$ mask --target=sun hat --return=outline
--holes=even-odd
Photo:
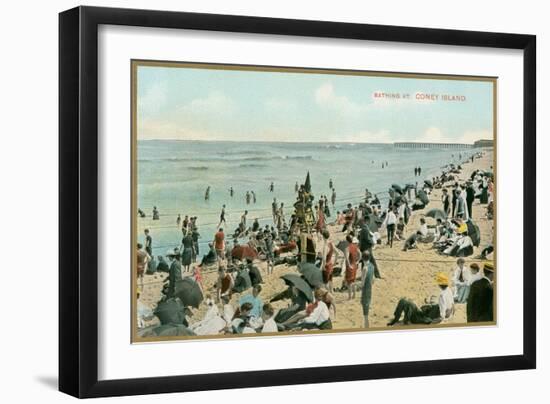
[[[449,284],[449,280],[448,276],[444,273],[438,273],[436,276],[436,283],[439,285],[444,286],[448,286]]]

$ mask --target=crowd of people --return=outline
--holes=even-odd
[[[492,172],[476,170],[466,182],[459,181],[462,166],[450,164],[438,176],[419,184],[392,185],[384,199],[366,189],[363,200],[354,206],[350,202],[345,209],[337,212],[331,225],[336,226],[336,232],[329,232],[329,219],[334,209],[336,194],[333,179],[328,180],[331,199],[322,194],[315,202],[308,174],[304,185],[295,184],[296,201],[288,217],[283,204],[272,198],[272,225],[261,226],[256,217],[250,224],[245,210],[235,231],[225,234],[226,219],[225,204],[221,209],[218,230],[213,236],[207,252],[199,259],[197,216],[177,216],[177,224],[183,230],[180,246],[170,249],[164,256],[153,257],[151,232],[145,228],[145,245],[137,244],[138,303],[137,317],[140,335],[201,335],[291,332],[297,330],[331,330],[336,312],[336,296],[341,293],[351,302],[357,302],[361,305],[365,328],[369,327],[369,315],[374,281],[383,277],[374,250],[385,242],[388,248],[393,248],[395,243],[402,243],[402,251],[415,252],[423,242],[443,256],[454,256],[458,258],[452,277],[445,273],[439,273],[433,282],[440,288],[439,296],[428,297],[419,308],[414,301],[405,297],[400,298],[388,326],[398,324],[432,324],[451,321],[456,304],[467,304],[467,322],[493,321],[493,297],[494,267],[492,263],[466,265],[465,257],[469,257],[480,244],[479,230],[473,221],[474,200],[479,200],[478,209],[485,205],[487,218],[491,219],[494,189]],[[162,295],[154,311],[139,303],[139,294],[144,288],[143,279],[145,273],[166,273]],[[192,308],[182,298],[181,283],[187,280],[197,287],[204,316],[195,320]],[[279,277],[286,288],[272,296],[263,296],[264,278],[274,276],[279,265],[296,269]],[[438,206],[421,214],[418,229],[409,229],[413,213],[429,205]],[[494,249],[491,240],[476,259],[487,260]],[[218,271],[215,283],[204,283],[203,271]],[[441,189],[441,201],[429,199],[435,189]],[[171,308],[179,313],[172,316],[158,315],[160,306],[163,314]],[[338,288],[334,283],[336,276],[343,279]],[[148,321],[156,316],[162,325]],[[419,176],[422,168],[416,167],[414,176]],[[473,160],[483,155],[479,153],[467,158]],[[280,307],[280,301],[287,302],[287,307]],[[380,199],[388,201],[383,208]]]

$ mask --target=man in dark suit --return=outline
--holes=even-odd
[[[467,322],[478,322],[493,321],[493,303],[494,287],[493,283],[494,275],[494,263],[485,263],[483,270],[485,276],[473,282],[470,287],[470,290],[467,302]]]
[[[173,297],[175,292],[175,286],[176,282],[182,279],[181,270],[180,252],[178,248],[174,248],[173,251],[168,251],[167,256],[170,261],[169,274],[165,281],[168,281],[167,297]]]
[[[475,199],[475,191],[471,182],[472,181],[468,181],[468,184],[466,190],[466,200],[469,218],[473,218],[473,215],[472,206]]]

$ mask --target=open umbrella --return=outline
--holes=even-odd
[[[247,245],[238,245],[232,249],[231,254],[232,257],[238,259],[242,261],[246,258],[254,259],[256,258],[258,254],[256,250],[255,250],[251,247]]]
[[[175,287],[175,296],[180,299],[184,306],[190,306],[198,308],[203,299],[203,295],[201,289],[199,285],[195,280],[190,277],[185,277],[185,278],[176,282]]]
[[[185,308],[183,303],[179,300],[175,298],[170,298],[170,299],[160,302],[154,312],[154,315],[160,320],[161,324],[179,324],[183,323],[184,319],[184,312]]]
[[[466,222],[466,223],[468,227],[468,234],[470,237],[474,246],[479,247],[480,243],[480,232],[479,227],[472,221],[470,220]]]
[[[429,210],[426,214],[427,217],[430,217],[437,220],[438,219],[445,220],[446,218],[445,212],[443,210],[434,208],[434,209]]]
[[[420,189],[417,193],[418,198],[423,202],[421,203],[428,204],[429,202],[429,198],[425,191],[421,190]]]
[[[287,285],[296,287],[299,291],[303,293],[307,300],[311,302],[313,301],[313,294],[312,290],[310,286],[301,276],[297,274],[290,273],[282,276],[281,277]]]
[[[392,184],[391,186],[395,191],[401,193],[402,195],[403,191],[402,187],[397,184]]]
[[[318,267],[311,263],[301,263],[298,267],[298,269],[302,275],[305,280],[313,287],[319,287],[323,286],[323,280],[321,271]]]

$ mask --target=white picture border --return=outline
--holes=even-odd
[[[420,330],[400,330],[358,333],[183,341],[142,344],[130,344],[131,308],[130,253],[125,251],[130,244],[131,230],[130,199],[131,195],[130,60],[137,59],[363,70],[396,72],[488,76],[498,76],[497,124],[498,160],[497,192],[499,224],[513,217],[515,228],[522,229],[523,197],[523,51],[465,47],[407,44],[380,42],[163,29],[117,26],[100,26],[98,36],[99,187],[98,282],[98,380],[242,371],[493,356],[521,354],[523,350],[523,247],[511,232],[498,232],[498,325],[491,327],[472,327]],[[222,360],[228,357],[239,358],[233,361]]]

